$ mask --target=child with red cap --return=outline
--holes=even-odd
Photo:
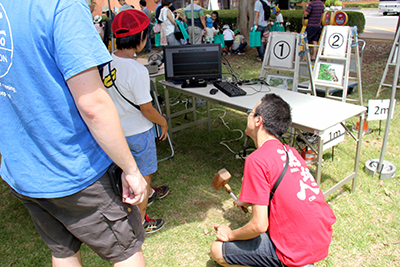
[[[150,92],[150,82],[148,69],[134,59],[134,54],[141,51],[145,47],[148,33],[147,29],[150,22],[148,17],[143,12],[133,9],[129,9],[121,12],[114,18],[112,25],[112,30],[116,38],[116,45],[118,50],[112,54],[113,61],[105,69],[105,85],[108,91],[117,108],[120,117],[123,130],[128,144],[132,154],[136,161],[139,169],[147,182],[147,192],[149,197],[144,201],[138,205],[142,216],[143,225],[146,233],[152,233],[161,229],[164,225],[164,219],[150,219],[146,213],[146,208],[156,199],[160,199],[164,197],[169,193],[169,186],[163,186],[156,188],[150,187],[152,174],[157,171],[157,157],[155,141],[153,129],[153,123],[160,124],[162,133],[160,139],[165,140],[167,136],[168,126],[166,119],[153,107]]]

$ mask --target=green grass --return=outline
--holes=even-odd
[[[211,131],[207,132],[207,125],[203,124],[172,134],[175,151],[175,158],[160,163],[158,172],[153,176],[153,186],[168,184],[172,192],[164,199],[153,203],[148,209],[148,214],[152,217],[163,217],[167,223],[164,229],[154,234],[147,235],[143,248],[147,266],[218,266],[209,258],[209,245],[215,240],[214,223],[221,223],[236,228],[246,223],[251,216],[233,208],[232,201],[226,192],[214,190],[210,184],[215,173],[222,168],[226,168],[233,175],[230,184],[234,192],[239,193],[244,162],[238,159],[224,146],[220,142],[238,138],[240,133],[231,131],[224,126],[220,118],[224,114],[220,109],[227,111],[224,119],[231,129],[246,129],[246,115],[217,105],[212,105],[216,110],[212,111]],[[314,265],[318,266],[400,266],[400,212],[398,206],[400,202],[400,184],[399,175],[390,180],[380,180],[379,175],[369,176],[363,170],[365,162],[369,159],[379,158],[385,127],[385,122],[379,127],[379,121],[370,121],[369,126],[373,132],[364,135],[355,194],[351,192],[351,183],[347,184],[326,199],[332,208],[338,220],[333,226],[333,237],[329,255],[326,259]],[[49,251],[35,229],[27,211],[11,194],[7,185],[0,180],[0,249],[1,253],[0,266],[51,266]],[[331,148],[324,152],[321,187],[324,192],[334,183],[350,173],[353,168],[353,156],[355,152],[355,143],[350,136],[346,136],[345,141],[336,146],[333,155]],[[367,40],[367,48],[371,46],[371,51],[364,54],[363,77],[364,89],[363,93],[365,103],[370,99],[374,99],[392,43],[387,42],[382,45],[373,40]],[[400,129],[399,116],[399,105],[396,104],[394,116],[391,122],[389,138],[384,159],[399,167],[400,142],[397,133]],[[236,72],[244,74],[245,79],[257,77],[260,71],[261,64],[254,61],[254,49],[248,49],[245,56],[232,56],[228,58]],[[82,246],[84,266],[112,266],[102,260],[86,246]],[[167,141],[158,145],[159,157],[169,156],[170,152]],[[227,144],[235,151],[239,151],[243,144],[243,138]],[[176,125],[183,124],[193,118],[190,113],[185,119],[184,115],[173,120]],[[390,90],[384,90],[379,98],[386,99],[390,97]],[[174,110],[185,109],[184,102],[173,106]],[[356,117],[346,122],[350,127],[356,123]],[[173,98],[185,100],[185,96],[171,94]],[[349,96],[356,99],[357,92]]]

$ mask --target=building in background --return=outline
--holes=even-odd
[[[212,10],[227,9],[238,9],[239,0],[200,0],[200,5],[204,8]],[[103,5],[104,6],[108,6],[109,1],[112,11],[119,10],[120,6],[121,7],[117,0],[86,0],[86,1],[90,7],[92,1],[96,3],[92,12],[93,16],[97,15],[101,15]],[[192,2],[189,0],[172,0],[173,4],[175,8],[184,8]],[[155,5],[154,0],[146,0],[148,9],[153,12],[155,11],[156,3]],[[127,4],[132,5],[136,8],[140,10],[139,0],[126,0]]]

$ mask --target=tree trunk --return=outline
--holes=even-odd
[[[240,0],[239,2],[238,11],[237,26],[243,36],[245,36],[248,42],[249,33],[252,26],[253,28],[254,22],[254,16],[255,16],[254,12],[254,8],[256,0]]]

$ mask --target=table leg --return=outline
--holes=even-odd
[[[356,152],[354,170],[354,176],[352,186],[352,192],[354,192],[356,188],[357,172],[358,174],[359,161],[361,149],[362,142],[363,128],[364,118],[365,114],[363,112],[359,117],[359,122],[360,120],[359,127],[358,136]]]
[[[210,102],[208,101],[206,101],[207,105],[207,110],[208,126],[208,132],[212,131],[211,130],[211,123],[210,108]]]
[[[319,133],[318,136],[318,149],[317,156],[316,173],[316,180],[319,185],[320,185],[321,181],[322,166],[323,148],[324,141],[323,140],[323,134]]]
[[[166,86],[162,86],[164,87],[164,95],[166,106],[166,114],[169,119],[168,120],[168,130],[171,141],[172,141],[172,124],[171,119],[172,121],[170,105],[169,95],[169,91],[167,87]]]

